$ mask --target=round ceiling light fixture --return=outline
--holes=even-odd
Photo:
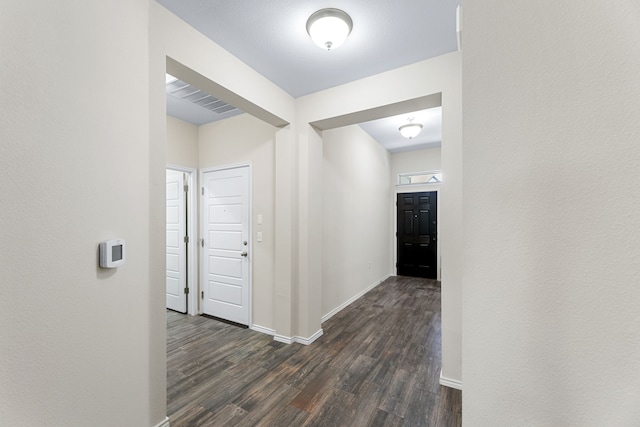
[[[407,119],[409,123],[399,127],[399,130],[403,137],[411,139],[417,136],[421,131],[424,125],[417,123],[411,123],[415,118],[411,117]]]
[[[307,21],[306,26],[307,31],[314,43],[323,49],[332,50],[342,45],[352,30],[353,24],[351,17],[345,12],[339,9],[331,8],[326,8],[317,11],[311,15]]]

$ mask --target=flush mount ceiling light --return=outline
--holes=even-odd
[[[341,10],[333,8],[326,8],[317,11],[311,15],[307,21],[306,28],[308,33],[315,44],[324,49],[331,50],[336,48],[343,44],[352,29],[353,25],[352,19],[348,14]]]
[[[407,119],[410,123],[400,126],[399,129],[400,133],[406,138],[411,139],[417,136],[421,131],[424,125],[417,123],[411,123],[415,118],[411,117]]]

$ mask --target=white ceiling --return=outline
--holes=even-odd
[[[440,146],[442,132],[441,107],[418,111],[409,114],[404,114],[367,122],[360,124],[360,127],[385,147],[389,152],[395,152],[406,151],[416,149],[437,147]],[[414,118],[413,123],[419,123],[423,125],[423,128],[419,135],[410,140],[400,135],[398,128],[402,125],[409,123],[408,118]]]
[[[338,4],[324,0],[244,0],[240,1],[220,0],[155,0],[294,97],[298,97],[457,50],[455,19],[455,10],[462,0],[341,0]],[[420,113],[416,112],[409,115],[370,122],[361,126],[390,151],[407,148],[407,144],[440,144],[433,141],[439,131],[420,121]],[[327,7],[337,7],[348,13],[353,20],[353,30],[345,44],[333,51],[320,50],[310,39],[305,28],[307,18],[315,11]],[[401,137],[397,128],[406,122],[406,116],[412,116],[425,126],[422,133],[411,141]],[[201,117],[196,124],[203,124]]]

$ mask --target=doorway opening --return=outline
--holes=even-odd
[[[396,233],[397,243],[397,260],[396,265],[397,275],[437,279],[437,261],[438,257],[437,244],[437,195],[437,190],[428,192],[398,193],[396,202],[397,214],[397,229]]]
[[[195,184],[195,169],[169,165],[166,170],[166,294],[166,307],[177,312],[195,315],[198,311],[198,307],[196,295],[196,243],[195,232],[196,213],[194,192]]]

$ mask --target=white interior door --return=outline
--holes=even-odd
[[[202,173],[202,244],[202,278],[203,300],[202,309],[203,313],[229,320],[249,326],[250,300],[249,253],[249,166],[242,166],[229,169],[210,171]]]
[[[186,244],[185,239],[187,235],[186,226],[186,206],[184,186],[185,182],[184,173],[167,169],[166,180],[166,296],[166,304],[167,308],[184,313],[187,311],[187,298],[186,293],[187,283],[186,279],[187,273]]]

